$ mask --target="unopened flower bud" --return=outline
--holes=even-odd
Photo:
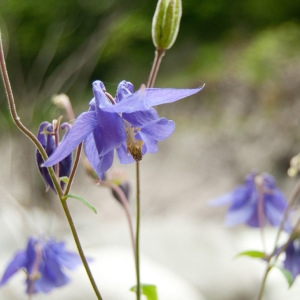
[[[42,146],[45,150],[49,157],[55,150],[56,146],[54,135],[54,129],[52,124],[46,121],[41,123],[39,128],[37,137]],[[48,171],[46,167],[41,166],[44,161],[39,151],[36,149],[36,159],[38,166],[40,172],[43,178],[46,185],[47,191],[50,187],[55,190],[54,186]],[[72,153],[59,162],[59,177],[68,177],[70,174],[72,163]],[[65,123],[61,126],[63,130],[68,130],[70,125]],[[64,187],[64,182],[61,182],[61,186]]]
[[[52,100],[54,104],[61,108],[65,108],[64,109],[68,106],[70,101],[68,96],[65,94],[61,94],[53,96]]]
[[[156,48],[165,49],[169,49],[174,43],[177,37],[178,31],[179,31],[180,21],[182,13],[182,5],[181,0],[159,0],[156,9],[153,19],[152,24],[152,34],[153,42]]]
[[[124,201],[128,203],[130,195],[131,190],[131,186],[126,173],[124,170],[120,169],[113,169],[105,173],[104,180],[105,185],[111,189],[112,194],[117,201],[123,205],[124,205]]]
[[[129,200],[129,198],[131,187],[129,182],[127,181],[125,182],[121,182],[123,183],[118,184],[118,187],[121,189],[125,196],[127,201]],[[119,193],[114,189],[112,189],[112,194],[117,201],[122,204],[122,201],[120,197],[121,197]]]
[[[75,119],[75,117],[71,103],[69,97],[65,94],[61,94],[53,96],[52,101],[54,104],[60,108],[62,108],[66,111],[67,115],[67,116],[69,120],[70,121]]]
[[[294,177],[299,174],[300,168],[300,154],[299,152],[296,156],[292,157],[292,159],[290,161],[290,167],[287,172],[289,177]]]

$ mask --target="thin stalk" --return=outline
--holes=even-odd
[[[80,160],[80,156],[82,148],[82,143],[80,143],[77,149],[77,150],[73,165],[69,178],[67,185],[64,192],[64,196],[66,196],[68,195],[73,181],[75,176],[78,165]]]
[[[40,244],[38,244],[35,246],[36,256],[34,262],[32,266],[32,270],[29,272],[32,274],[28,274],[28,279],[29,283],[28,288],[28,293],[29,295],[33,295],[34,293],[34,283],[37,279],[39,276],[39,268],[42,258],[42,249]]]
[[[165,54],[165,49],[157,48],[155,51],[155,56],[152,67],[147,85],[148,88],[152,88],[154,85],[159,68],[163,57]]]
[[[136,161],[136,228],[135,245],[135,249],[136,269],[136,279],[137,283],[136,287],[137,287],[136,293],[137,297],[137,300],[140,300],[141,294],[140,273],[140,256],[139,245],[140,225],[140,174],[139,161]]]
[[[48,157],[46,152],[37,138],[21,121],[16,109],[15,102],[8,74],[5,61],[3,45],[2,41],[1,32],[0,33],[0,67],[6,93],[10,112],[12,119],[19,130],[32,141],[40,153],[43,159],[46,160]],[[52,167],[47,169],[52,180],[57,193],[61,198],[62,192],[54,171]]]
[[[110,181],[102,181],[101,184],[113,190],[117,193],[125,211],[126,217],[128,222],[131,240],[134,256],[134,260],[136,264],[135,245],[135,240],[133,227],[132,220],[129,207],[127,198],[125,194],[119,186]]]
[[[43,159],[45,160],[48,158],[47,154],[45,150],[39,141],[33,133],[21,122],[20,118],[17,113],[13,94],[7,70],[4,55],[3,45],[0,31],[0,67],[5,89],[7,96],[8,101],[9,109],[12,119],[19,130],[32,141],[38,150],[41,154]],[[93,287],[98,300],[103,300],[98,290],[92,275],[90,271],[89,267],[81,246],[76,229],[69,210],[66,202],[66,198],[63,194],[60,184],[52,167],[48,167],[48,171],[54,186],[63,208],[65,214],[69,224],[70,228],[81,258],[87,273],[90,281]],[[73,176],[71,180],[72,183]]]
[[[263,200],[263,191],[258,191],[259,196],[258,197],[258,220],[260,228],[260,232],[262,243],[264,253],[266,250],[265,238],[264,229],[264,223]]]
[[[268,264],[260,287],[259,294],[257,299],[262,300],[263,295],[265,287],[267,277],[272,267],[277,261],[277,260],[281,253],[285,251],[286,248],[292,239],[300,223],[300,219],[299,219],[294,227],[292,232],[291,232],[288,240],[280,249],[278,253],[276,253],[278,246],[279,239],[282,232],[289,213],[295,202],[299,196],[300,192],[300,181],[298,181],[298,182],[291,194],[289,201],[289,203],[284,213],[283,218],[279,227],[275,240],[273,251],[269,258],[268,259]],[[275,255],[271,266],[271,258]]]
[[[55,145],[55,147],[57,147],[59,143],[59,129],[61,118],[57,119],[59,120],[55,120],[51,123],[53,123],[53,130]],[[54,167],[55,172],[57,179],[59,176],[59,164],[56,164]]]
[[[263,300],[262,299],[264,293],[267,277],[269,273],[272,268],[272,267],[268,261],[268,264],[266,268],[266,269],[262,282],[259,292],[258,297],[257,299],[259,300]]]
[[[140,171],[139,162],[140,161],[136,160],[136,221],[135,244],[135,256],[136,278],[136,290],[137,300],[141,300],[141,294],[140,271],[140,253],[139,249],[140,227]],[[162,59],[165,54],[165,49],[157,48],[155,52],[155,56],[147,85],[147,88],[153,88],[156,78]]]
[[[299,196],[300,192],[300,180],[299,180],[296,185],[294,189],[291,194],[288,206],[285,211],[284,214],[282,221],[278,230],[277,235],[275,240],[275,244],[274,249],[275,249],[278,243],[280,236],[281,232],[283,231],[284,225],[287,219],[289,213],[295,202]]]
[[[62,200],[61,203],[65,214],[71,229],[74,240],[76,245],[83,264],[91,284],[96,295],[98,300],[102,300],[103,299],[98,289],[90,269],[81,244],[71,215],[66,200]]]
[[[61,201],[62,206],[71,229],[74,240],[76,245],[83,264],[91,284],[98,299],[102,300],[102,298],[92,274],[90,269],[86,258],[81,245],[73,220],[68,207],[67,204],[67,197],[77,169],[80,159],[80,155],[82,147],[82,143],[78,146],[77,150],[72,170],[65,190],[63,199]]]
[[[288,245],[292,240],[295,233],[300,223],[300,219],[298,219],[298,220],[286,243],[278,249],[277,244],[275,244],[274,249],[271,255],[268,256],[267,261],[267,265],[262,282],[260,288],[257,300],[261,300],[264,298],[262,298],[264,293],[267,277],[273,266],[276,265],[277,261],[279,257],[286,249]],[[272,259],[272,264],[271,262]]]

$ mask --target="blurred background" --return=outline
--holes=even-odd
[[[296,181],[287,177],[286,173],[290,159],[300,151],[299,115],[300,109],[300,2],[295,0],[247,0],[234,2],[227,0],[184,0],[182,21],[177,41],[164,57],[155,87],[193,88],[206,83],[205,89],[189,99],[157,108],[160,114],[176,122],[176,131],[170,138],[160,144],[158,154],[144,157],[142,167],[142,191],[144,229],[142,239],[143,253],[157,263],[176,273],[198,295],[178,299],[250,299],[254,299],[263,269],[263,265],[231,260],[235,253],[260,244],[258,232],[244,228],[228,229],[223,226],[225,208],[211,208],[208,201],[230,190],[243,181],[245,175],[253,170],[271,173],[276,177],[278,184],[288,197]],[[65,113],[50,102],[54,94],[65,93],[70,97],[76,115],[88,109],[88,102],[92,98],[91,83],[98,78],[104,82],[108,91],[113,95],[119,82],[124,79],[133,83],[136,88],[147,82],[154,55],[151,33],[151,22],[157,1],[92,0],[38,1],[0,0],[0,24],[8,69],[20,119],[35,133],[40,122],[56,118]],[[5,91],[0,84],[0,143],[1,159],[0,184],[3,203],[0,210],[3,226],[1,253],[1,271],[14,250],[23,247],[29,234],[44,232],[69,240],[73,247],[66,223],[52,191],[47,193],[35,166],[33,145],[16,130],[9,116]],[[74,186],[74,192],[83,196],[95,205],[99,212],[95,218],[78,203],[70,203],[79,232],[91,253],[97,254],[104,247],[130,247],[125,218],[119,204],[115,202],[108,191],[95,185],[80,168]],[[268,289],[267,300],[294,299],[288,292],[283,279],[279,280],[282,286],[275,280]],[[132,185],[132,205],[134,212],[134,166],[119,166],[116,161],[114,168],[124,168]],[[11,293],[9,299],[13,299],[18,279],[12,291],[5,287],[0,293]],[[117,295],[104,298],[119,300]]]

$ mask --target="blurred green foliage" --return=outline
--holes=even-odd
[[[28,123],[34,118],[38,122],[47,116],[51,104],[49,100],[53,94],[63,92],[68,94],[74,103],[85,108],[92,95],[90,89],[92,80],[97,79],[104,81],[109,91],[113,93],[119,80],[125,79],[133,82],[136,87],[146,82],[154,54],[151,36],[151,23],[156,4],[154,0],[133,1],[115,0],[68,0],[60,1],[48,0],[38,1],[0,0],[0,24],[6,50],[8,68],[17,101],[23,104],[20,108]],[[300,2],[296,0],[245,0],[241,1],[219,0],[183,0],[183,15],[178,38],[172,49],[168,51],[161,68],[156,86],[190,87],[198,85],[202,82],[213,83],[232,72],[253,83],[260,82],[280,70],[282,66],[278,59],[282,62],[287,57],[296,56],[300,49],[299,38]],[[0,101],[2,113],[7,103],[2,91]],[[28,112],[28,104],[34,109]]]

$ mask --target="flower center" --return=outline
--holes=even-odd
[[[127,136],[126,140],[127,150],[133,157],[136,161],[138,161],[142,160],[142,147],[144,143],[142,140],[136,140],[135,135],[139,132],[140,128],[135,127],[135,128],[131,126],[131,125],[128,121],[124,120],[125,127],[126,131],[126,136]]]

